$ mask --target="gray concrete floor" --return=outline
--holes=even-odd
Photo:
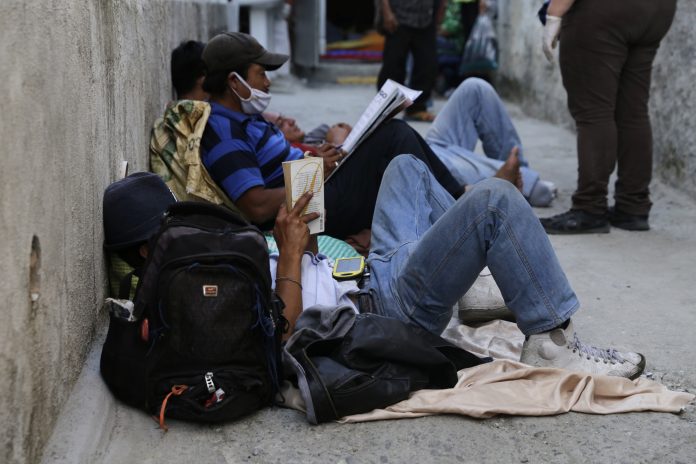
[[[608,463],[696,463],[696,407],[692,404],[680,415],[649,413],[596,416],[573,413],[552,417],[531,418],[505,417],[481,420],[449,416],[350,425],[330,424],[310,426],[301,414],[291,410],[267,409],[236,423],[220,426],[202,426],[169,420],[170,430],[167,434],[157,429],[154,421],[142,413],[117,403],[96,412],[103,431],[93,433],[91,461],[110,463],[204,462],[209,463],[394,463],[399,462]],[[604,235],[552,237],[552,242],[583,306],[574,320],[585,341],[628,347],[645,353],[651,375],[672,388],[696,392],[696,279],[693,272],[696,259],[696,210],[694,202],[669,186],[656,181],[653,185],[654,208],[649,232],[632,233],[615,229]],[[510,104],[510,111],[521,135],[530,164],[559,186],[559,197],[552,208],[536,210],[541,217],[567,210],[576,176],[574,133],[524,115],[520,108]],[[305,129],[322,122],[354,122],[375,91],[369,86],[327,86],[309,89],[298,85],[293,93],[274,94],[271,109],[295,116]],[[100,388],[94,355],[83,374],[95,388]],[[61,461],[61,452],[54,450],[44,457],[50,462]],[[417,124],[418,131],[428,130],[426,124]],[[444,103],[437,100],[435,110]]]

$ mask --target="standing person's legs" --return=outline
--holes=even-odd
[[[383,58],[377,82],[378,91],[387,79],[391,79],[399,83],[403,84],[405,79],[406,71],[406,63],[411,39],[410,29],[400,25],[395,32],[390,34],[386,33],[383,54]]]
[[[657,45],[650,47],[631,47],[620,81],[616,110],[616,120],[618,133],[617,156],[618,169],[614,196],[616,209],[628,214],[647,216],[650,210],[649,186],[652,174],[652,132],[648,110],[648,104],[652,65],[657,49]]]
[[[412,323],[438,334],[444,329],[451,317],[453,304],[470,288],[483,266],[489,267],[510,309],[515,313],[520,329],[527,335],[550,330],[566,321],[578,307],[578,302],[560,266],[549,241],[529,205],[511,183],[494,178],[483,181],[455,202],[435,181],[425,166],[413,157],[401,156],[393,160],[385,173],[377,202],[372,230],[372,249],[369,260],[372,274],[371,287],[377,295],[379,312]]]
[[[588,0],[575,3],[563,20],[560,45],[560,64],[564,87],[568,95],[568,106],[577,126],[578,184],[572,199],[573,209],[596,215],[605,215],[607,211],[607,189],[609,177],[616,163],[617,141],[617,129],[615,121],[616,98],[622,69],[627,57],[628,46],[622,36],[622,22],[626,21],[625,15],[619,20],[612,10],[616,8],[615,2],[608,4],[599,0]]]
[[[479,12],[480,6],[479,7],[480,0],[475,1],[477,2],[465,3],[460,3],[460,22],[464,39],[464,41],[468,40],[470,34],[472,30],[478,16]]]
[[[413,57],[413,69],[410,82],[410,86],[416,90],[420,90],[423,92],[410,107],[406,110],[407,114],[425,111],[427,108],[427,103],[430,98],[437,74],[437,53],[435,21],[424,29],[413,29],[410,43],[410,47]]]
[[[392,159],[400,154],[409,153],[422,160],[438,181],[451,195],[458,197],[462,192],[462,186],[450,173],[447,168],[418,133],[402,120],[391,120],[381,126],[362,143],[325,185],[326,233],[338,238],[343,238],[371,227],[373,214],[382,177]]]
[[[469,151],[473,151],[478,140],[482,141],[484,151],[489,158],[504,161],[514,146],[518,146],[520,161],[524,167],[528,164],[524,158],[520,138],[503,104],[498,95],[491,85],[479,78],[470,78],[461,83],[438,114],[426,136],[426,140],[430,143],[444,146],[455,145],[462,147]]]
[[[641,42],[630,47],[628,57],[621,75],[616,108],[616,119],[618,131],[618,149],[617,153],[618,175],[615,187],[615,207],[617,212],[629,215],[648,217],[651,206],[649,188],[652,172],[652,132],[648,109],[649,94],[651,81],[652,65],[660,42],[669,29],[675,12],[676,1],[641,2],[642,15],[649,19],[647,33],[643,34]]]
[[[622,68],[626,60],[629,48],[625,30],[630,22],[621,11],[626,2],[595,0],[585,0],[575,3],[563,18],[560,45],[560,65],[563,83],[568,95],[568,108],[576,124],[577,134],[578,174],[577,188],[572,197],[572,205],[570,211],[540,220],[546,231],[551,234],[605,233],[610,232],[607,203],[608,181],[616,163],[617,151],[617,129],[615,119],[616,100]]]

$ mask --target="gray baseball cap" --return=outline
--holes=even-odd
[[[210,40],[203,51],[202,58],[207,68],[209,75],[238,68],[249,63],[256,63],[269,70],[276,70],[289,59],[288,55],[268,52],[255,38],[248,34],[237,32],[228,32],[217,35]]]

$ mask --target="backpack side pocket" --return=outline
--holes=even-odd
[[[102,349],[100,364],[100,372],[105,382],[113,394],[122,401],[135,407],[142,408],[146,406],[146,356],[149,346],[140,338],[141,326],[141,321],[128,321],[111,315],[107,337]]]

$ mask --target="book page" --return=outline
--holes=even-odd
[[[310,234],[315,234],[323,232],[325,227],[324,190],[323,159],[319,157],[308,157],[300,159],[282,163],[285,182],[286,202],[288,210],[292,208],[300,197],[307,191],[312,191],[314,195],[306,207],[302,214],[306,214],[316,212],[320,214],[320,217],[308,223]]]
[[[375,121],[384,110],[385,106],[391,101],[399,90],[393,87],[388,90],[384,90],[386,83],[372,100],[362,114],[347,137],[342,146],[343,151],[350,154],[357,145],[357,143],[362,137],[366,130],[373,125]]]
[[[386,116],[391,111],[391,109],[401,101],[400,93],[396,92],[391,95],[389,99],[384,102],[380,110],[380,113],[376,114],[369,125],[363,127],[360,137],[356,139],[352,146],[351,152],[344,150],[349,156],[370,134],[384,121]],[[343,161],[345,161],[345,157]]]
[[[422,91],[411,89],[390,79],[388,79],[382,87],[387,93],[391,93],[392,89],[398,89],[401,94],[408,100],[412,103],[416,99],[422,94]]]
[[[341,147],[346,155],[338,166],[327,176],[325,180],[329,180],[340,168],[358,146],[385,120],[394,116],[399,112],[412,104],[414,100],[423,92],[411,89],[388,79],[383,85],[362,114]]]

